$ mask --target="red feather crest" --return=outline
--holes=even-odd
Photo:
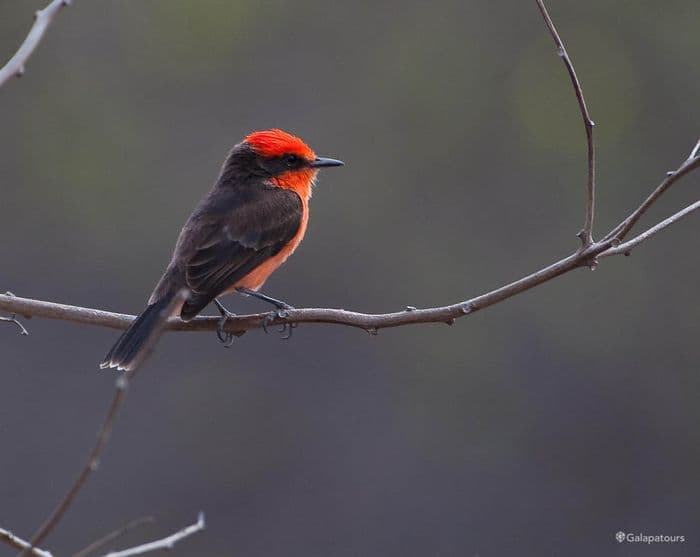
[[[269,130],[252,132],[243,140],[252,147],[257,152],[265,157],[276,157],[288,154],[293,154],[311,160],[315,158],[314,151],[299,138],[284,131],[279,129],[273,129]]]

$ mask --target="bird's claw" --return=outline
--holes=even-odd
[[[277,319],[286,319],[289,315],[289,310],[295,309],[287,304],[283,305],[285,306],[268,313],[263,320],[261,325],[266,335],[269,331],[268,327],[274,323]],[[280,333],[282,340],[287,340],[291,338],[294,329],[299,324],[295,323],[281,323],[278,328],[278,333]]]
[[[225,325],[229,319],[237,315],[227,310],[222,310],[222,316],[218,324],[216,333],[219,340],[224,346],[226,348],[230,348],[235,340],[237,335],[233,333],[225,331]]]

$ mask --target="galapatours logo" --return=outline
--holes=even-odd
[[[626,542],[633,543],[644,543],[648,544],[661,543],[685,543],[685,535],[665,535],[663,534],[649,535],[642,533],[626,533],[619,530],[615,535],[615,539],[620,543]]]

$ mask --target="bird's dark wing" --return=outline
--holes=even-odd
[[[243,186],[213,193],[193,215],[183,231],[179,246],[184,266],[186,284],[193,294],[183,307],[182,318],[187,319],[193,317],[214,298],[218,296],[282,249],[298,232],[302,219],[303,206],[300,197],[294,192],[280,188],[258,184],[254,186]]]

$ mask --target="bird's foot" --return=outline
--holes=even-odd
[[[234,333],[228,332],[225,331],[225,325],[230,318],[236,317],[235,313],[229,311],[218,299],[214,299],[215,304],[219,310],[222,316],[218,324],[216,333],[219,340],[224,346],[226,348],[230,348],[238,335]]]
[[[269,332],[268,327],[273,324],[276,320],[285,319],[289,316],[289,310],[295,309],[291,306],[285,303],[285,307],[280,308],[275,311],[269,312],[265,317],[262,323],[262,328],[266,334]],[[283,340],[287,340],[291,338],[294,330],[298,325],[297,323],[281,323],[278,328],[278,332]]]
[[[296,308],[282,301],[253,290],[246,288],[240,287],[236,289],[240,293],[262,300],[275,306],[277,310],[267,314],[262,323],[262,327],[266,334],[269,332],[268,327],[273,324],[275,320],[286,319],[289,315],[289,311]],[[297,327],[298,323],[280,323],[278,330],[283,340],[287,340],[292,337],[293,329]]]

